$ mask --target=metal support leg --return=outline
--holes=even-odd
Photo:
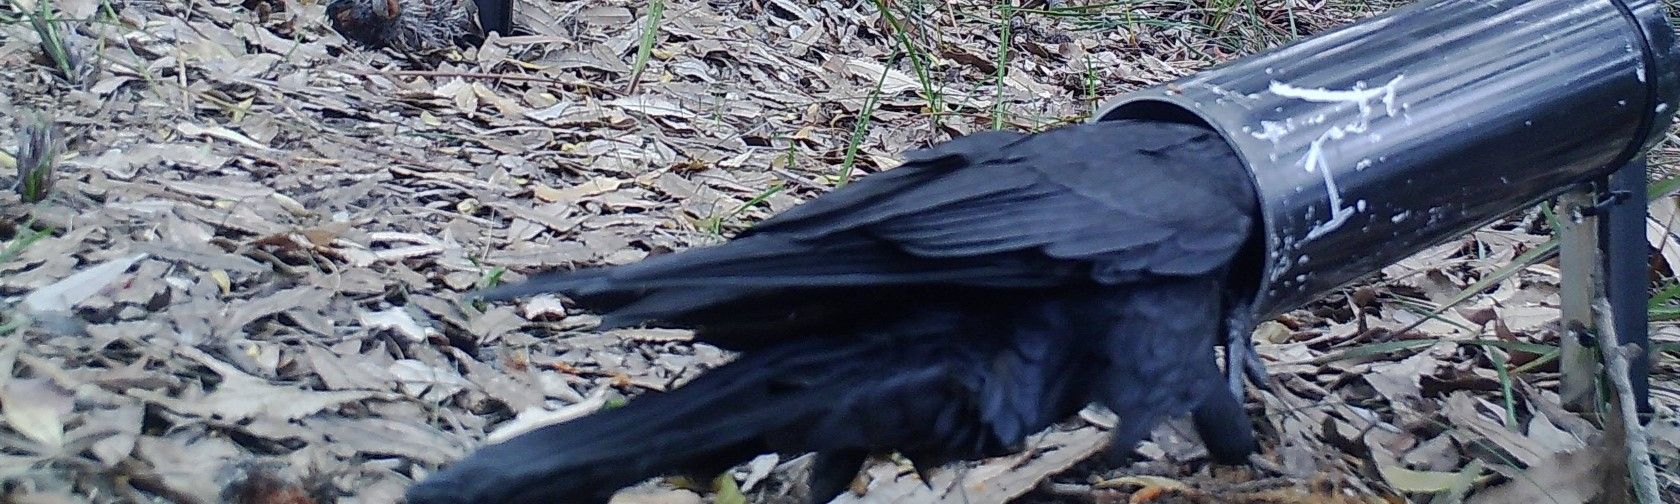
[[[1649,327],[1647,306],[1649,297],[1648,288],[1649,250],[1646,237],[1647,193],[1647,162],[1642,155],[1610,176],[1609,193],[1619,201],[1608,208],[1601,230],[1604,242],[1604,285],[1611,307],[1611,321],[1620,344],[1635,344],[1640,351],[1630,362],[1629,376],[1642,422],[1649,420],[1652,411],[1649,399],[1648,379],[1650,364]]]
[[[1557,211],[1561,227],[1558,231],[1560,242],[1560,270],[1562,274],[1560,293],[1562,316],[1560,340],[1560,398],[1565,408],[1576,413],[1589,414],[1596,411],[1596,380],[1600,367],[1594,351],[1582,342],[1594,327],[1593,300],[1597,298],[1602,259],[1599,244],[1599,218],[1595,210],[1596,192],[1590,187],[1585,186],[1558,196]]]
[[[1642,421],[1649,421],[1652,410],[1649,402],[1648,275],[1649,251],[1646,239],[1647,179],[1645,157],[1638,157],[1612,174],[1608,181],[1596,183],[1597,190],[1585,189],[1560,195],[1558,209],[1564,227],[1560,231],[1560,264],[1563,275],[1561,296],[1564,330],[1561,358],[1562,383],[1560,394],[1567,409],[1586,414],[1595,414],[1597,397],[1595,384],[1601,367],[1595,349],[1582,345],[1582,338],[1594,334],[1593,300],[1603,295],[1611,308],[1608,317],[1620,343],[1636,345],[1641,351],[1630,363],[1630,380]]]

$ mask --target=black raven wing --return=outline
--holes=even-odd
[[[1118,121],[1065,127],[1028,137],[1010,137],[995,133],[958,138],[933,150],[914,153],[907,165],[888,172],[894,177],[867,177],[816,200],[768,219],[741,236],[782,236],[797,242],[817,243],[852,234],[862,234],[916,257],[950,259],[1027,252],[1051,259],[1092,264],[1091,279],[1108,285],[1144,275],[1192,275],[1205,273],[1226,264],[1249,235],[1255,200],[1245,171],[1226,143],[1210,130],[1186,124]]]
[[[911,152],[907,165],[866,177],[767,220],[725,244],[654,257],[637,263],[600,270],[548,274],[481,294],[490,300],[542,292],[560,292],[608,313],[610,325],[655,320],[682,326],[719,321],[707,311],[730,304],[729,316],[743,321],[782,316],[814,289],[868,289],[924,285],[1027,288],[1124,283],[1151,276],[1204,275],[1226,264],[1249,235],[1254,204],[1250,181],[1234,153],[1214,132],[1188,124],[1118,121],[1064,127],[1034,135],[992,132],[958,138],[927,150]],[[823,293],[823,305],[837,310],[830,293]]]

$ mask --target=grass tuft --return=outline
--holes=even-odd
[[[94,73],[89,59],[84,56],[84,50],[75,46],[75,34],[67,28],[64,20],[58,19],[52,8],[52,0],[38,0],[33,11],[14,0],[10,0],[13,8],[23,13],[40,40],[40,46],[43,52],[63,79],[73,85],[79,86],[87,82]]]
[[[776,194],[786,189],[784,185],[777,183],[759,193],[747,201],[737,206],[730,211],[720,215],[715,215],[704,220],[701,226],[708,232],[715,235],[722,235],[724,223],[736,217],[747,210],[761,204]]]
[[[931,58],[909,39],[908,32],[899,17],[895,15],[887,0],[872,0],[891,30],[891,34],[898,43],[900,52],[910,59],[916,77],[922,89],[923,97],[937,127],[943,110],[943,100],[940,92],[934,88],[930,72]]]
[[[886,68],[877,80],[859,112],[859,116],[848,139],[847,146],[842,161],[840,170],[832,183],[836,189],[848,184],[855,172],[856,156],[866,133],[873,119],[873,114],[880,104],[882,91],[886,78],[890,72],[890,68]]]
[[[630,80],[630,90],[633,91],[640,81],[641,76],[651,56],[653,47],[656,43],[660,25],[665,8],[665,0],[650,0],[649,9],[643,30],[639,41],[635,58],[633,62]]]
[[[1003,129],[1006,108],[1005,93],[1008,70],[1009,52],[1012,42],[1012,20],[1014,7],[1009,0],[1000,0],[997,5],[999,42],[996,65],[995,87],[996,93],[991,127],[994,131]]]
[[[59,155],[59,136],[56,126],[50,116],[43,113],[25,114],[34,120],[24,120],[19,132],[19,146],[14,160],[16,164],[17,176],[12,188],[19,193],[24,202],[32,203],[44,200],[50,193],[54,178],[54,171]]]

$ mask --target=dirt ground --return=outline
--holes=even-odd
[[[69,46],[80,62],[66,72],[48,60],[20,2],[0,7],[0,145],[11,165],[35,111],[49,114],[64,145],[44,202],[0,193],[0,476],[6,502],[396,502],[408,483],[522,426],[584,414],[645,392],[667,390],[730,357],[673,329],[591,330],[598,319],[551,298],[481,308],[458,300],[466,290],[548,268],[629,263],[651,254],[711,243],[846,180],[891,167],[905,150],[989,127],[1034,130],[1083,120],[1103,99],[1381,11],[1389,5],[1344,0],[1243,2],[1152,0],[1122,4],[820,0],[533,1],[521,7],[535,34],[492,39],[481,47],[427,54],[374,51],[348,43],[328,26],[322,4],[292,0],[126,1],[58,0],[50,7],[74,29]],[[1553,242],[1546,214],[1536,209],[1419,254],[1366,281],[1261,326],[1261,350],[1281,386],[1250,399],[1273,471],[1216,471],[1202,463],[1197,443],[1169,425],[1141,448],[1145,461],[1118,469],[1081,461],[1102,446],[1106,414],[1092,410],[1045,434],[1028,454],[937,471],[931,491],[895,460],[879,460],[847,502],[998,502],[1020,495],[1028,502],[1584,502],[1619,455],[1596,425],[1557,406],[1557,262],[1530,259]],[[800,493],[801,460],[767,455],[712,483],[650,482],[624,502],[789,502]],[[1659,415],[1650,432],[1665,493],[1680,497],[1680,435],[1673,359],[1664,355],[1652,379]],[[1653,202],[1654,278],[1672,279],[1680,257],[1673,198]],[[1680,331],[1660,321],[1653,339],[1680,343]],[[1659,173],[1671,173],[1675,157],[1667,147],[1655,157]]]

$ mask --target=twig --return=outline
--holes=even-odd
[[[1638,348],[1631,344],[1626,347],[1621,346],[1613,324],[1608,320],[1611,309],[1606,299],[1600,298],[1594,302],[1598,319],[1598,330],[1606,372],[1611,383],[1625,444],[1629,479],[1637,502],[1644,504],[1654,504],[1660,502],[1657,493],[1658,484],[1655,471],[1650,462],[1648,434],[1640,423],[1630,379],[1628,355],[1638,354]]]

